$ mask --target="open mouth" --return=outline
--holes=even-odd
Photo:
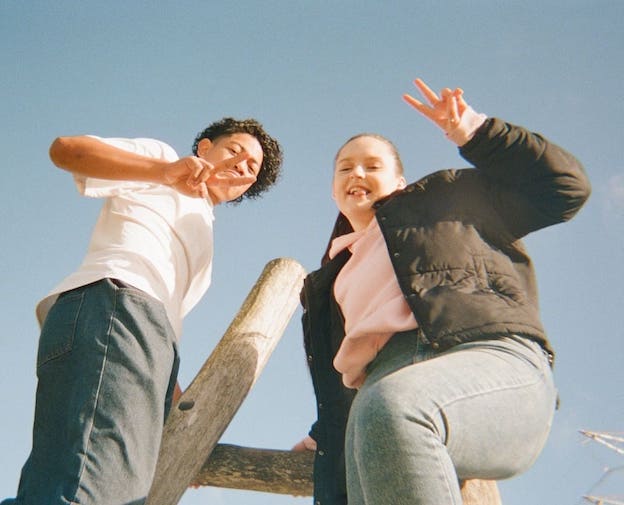
[[[365,196],[369,194],[370,192],[369,190],[363,187],[359,186],[355,186],[355,187],[350,188],[347,193],[348,195],[353,196]]]

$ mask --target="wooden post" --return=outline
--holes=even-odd
[[[188,388],[183,394],[176,408],[172,409],[164,429],[159,458],[152,487],[147,498],[146,505],[176,505],[179,500],[212,451],[259,375],[280,338],[299,302],[299,295],[305,271],[301,265],[292,259],[280,258],[268,263],[225,334]]]
[[[299,302],[299,294],[305,271],[295,260],[281,258],[271,261],[267,265],[222,339],[170,414],[165,427],[154,481],[145,505],[176,505],[189,485],[204,485],[300,496],[312,496],[312,483],[313,453],[247,448],[217,443],[259,375],[282,334]],[[495,481],[468,480],[462,487],[463,505],[501,505],[500,498]]]
[[[192,485],[203,486],[210,486],[257,491],[298,496],[311,496],[313,491],[312,477],[314,453],[310,451],[299,452],[249,448],[223,444],[218,444],[201,469],[191,482]],[[501,500],[495,480],[466,480],[461,487],[463,505],[501,505]]]

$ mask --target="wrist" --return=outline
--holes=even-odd
[[[474,135],[477,129],[484,123],[487,118],[485,114],[475,112],[469,105],[464,111],[458,123],[454,128],[445,131],[446,137],[460,147],[467,143]]]

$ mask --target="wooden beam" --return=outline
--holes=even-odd
[[[298,496],[311,496],[313,491],[312,476],[314,453],[310,451],[300,452],[250,448],[224,444],[218,444],[201,469],[190,483],[194,486],[210,486]],[[476,480],[466,480],[461,488],[464,505],[502,505],[496,481]]]
[[[299,295],[305,271],[301,265],[292,259],[280,258],[268,263],[225,334],[190,385],[183,394],[176,408],[172,409],[164,429],[159,458],[153,483],[145,505],[176,505],[193,478],[200,470],[258,377],[286,327],[299,302]]]

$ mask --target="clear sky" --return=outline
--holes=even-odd
[[[547,447],[530,472],[499,485],[505,505],[582,503],[583,493],[624,496],[623,457],[579,435],[578,429],[624,432],[624,333],[621,322],[624,309],[624,158],[624,101],[622,97],[624,37],[624,4],[621,0],[457,1],[280,0],[223,2],[194,0],[140,1],[0,0],[0,76],[3,166],[0,276],[4,301],[0,313],[0,392],[2,399],[0,497],[14,495],[21,467],[29,452],[35,383],[34,365],[38,335],[34,314],[35,302],[80,263],[100,202],[79,197],[68,174],[53,167],[46,154],[55,136],[92,133],[100,136],[155,137],[170,143],[181,155],[189,154],[193,136],[207,124],[226,115],[257,118],[282,142],[285,152],[284,176],[276,189],[261,200],[217,208],[215,270],[212,289],[188,319],[181,345],[182,363],[180,382],[186,387],[218,341],[266,263],[276,257],[295,257],[308,271],[317,267],[336,212],[330,194],[332,159],[338,146],[352,134],[372,130],[393,139],[401,151],[410,180],[440,168],[467,166],[440,132],[401,101],[401,93],[414,91],[411,80],[419,75],[434,88],[462,86],[467,101],[477,110],[538,131],[570,150],[584,163],[593,185],[593,196],[574,221],[541,231],[526,239],[537,269],[543,322],[557,351],[556,378],[562,400]],[[304,359],[298,309],[263,374],[224,435],[223,442],[254,447],[289,448],[304,436],[315,416],[313,394]],[[208,488],[186,492],[182,505],[246,505],[311,503],[309,498],[282,497],[259,493]]]

